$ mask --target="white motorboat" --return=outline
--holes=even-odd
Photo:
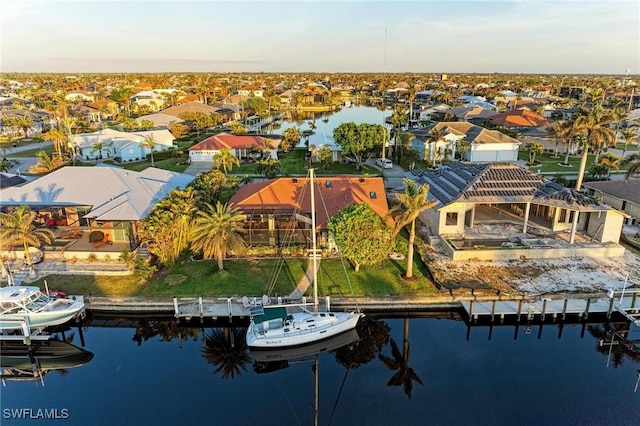
[[[37,287],[31,286],[9,286],[0,288],[0,330],[31,329],[59,325],[67,322],[84,311],[85,305],[83,301],[64,298],[51,298]]]
[[[357,312],[341,312],[319,311],[319,305],[317,283],[317,260],[318,256],[316,232],[316,226],[314,170],[310,169],[310,182],[312,238],[312,247],[311,255],[313,262],[313,312],[304,309],[300,312],[289,312],[290,308],[279,305],[263,306],[253,310],[251,317],[246,339],[248,347],[252,349],[268,349],[283,348],[310,344],[333,337],[355,328],[359,320],[364,314]]]

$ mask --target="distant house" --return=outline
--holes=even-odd
[[[132,104],[138,107],[148,108],[152,111],[159,111],[165,104],[167,97],[170,97],[173,93],[178,92],[174,89],[155,89],[153,90],[143,90],[131,96],[130,100]]]
[[[611,181],[585,182],[583,185],[589,195],[595,198],[602,199],[602,201],[616,209],[629,215],[629,222],[640,224],[640,180],[634,179],[627,181]]]
[[[21,185],[28,180],[19,175],[13,174],[4,173],[0,173],[0,189],[15,186]]]
[[[180,123],[184,121],[178,117],[173,115],[167,114],[163,112],[160,112],[152,114],[144,115],[139,117],[134,120],[135,123],[140,124],[144,120],[149,121],[153,123],[155,129],[167,129],[171,123]]]
[[[311,227],[311,202],[308,178],[297,177],[291,178],[286,177],[243,185],[229,201],[246,215],[246,231],[245,238],[248,243],[254,245],[276,245],[295,244],[308,245]],[[321,237],[320,246],[331,248],[331,242],[326,229],[328,221],[341,210],[350,205],[364,203],[368,204],[380,217],[385,218],[391,226],[392,220],[386,217],[389,210],[382,178],[367,178],[348,176],[316,177],[316,205],[321,198],[323,207],[317,211],[316,224]]]
[[[12,133],[14,130],[7,119],[10,119],[14,117],[26,116],[31,118],[33,122],[33,127],[29,133],[34,134],[42,132],[52,127],[55,123],[54,115],[44,111],[40,111],[19,109],[0,109],[0,133]]]
[[[549,233],[568,233],[566,240],[573,245],[578,231],[594,242],[618,244],[624,215],[595,199],[551,181],[535,173],[511,163],[499,163],[476,165],[452,162],[441,166],[437,171],[410,171],[404,175],[418,184],[428,183],[430,187],[428,199],[437,202],[436,207],[423,213],[420,218],[431,230],[434,235],[447,237],[454,236],[464,236],[468,230],[482,224],[511,223],[521,226],[521,233],[525,234],[532,228],[545,229]],[[608,253],[625,253],[617,248]],[[555,255],[549,251],[548,256]]]
[[[524,109],[516,109],[493,115],[490,119],[495,125],[500,126],[514,128],[519,128],[538,127],[545,126],[551,123],[550,120],[534,112]]]
[[[256,86],[247,86],[237,90],[237,94],[244,96],[250,97],[263,97],[264,93],[264,90]]]
[[[265,144],[264,140],[266,139],[268,144],[268,158],[278,159],[277,152],[280,141],[273,138],[267,138],[266,136],[248,135],[233,135],[226,133],[221,133],[210,137],[194,145],[188,149],[190,161],[195,162],[208,162],[213,161],[213,157],[223,149],[229,149],[234,156],[240,160],[253,159],[263,155]]]
[[[519,147],[521,143],[517,140],[500,132],[488,129],[466,122],[440,122],[430,128],[410,130],[416,137],[414,145],[422,155],[421,159],[432,158],[435,153],[450,150],[452,159],[458,150],[457,143],[464,140],[469,144],[469,148],[464,154],[464,160],[473,162],[517,161]],[[437,142],[430,139],[432,130],[438,130],[442,136],[442,140]]]
[[[104,129],[96,132],[74,135],[73,140],[82,158],[87,159],[100,159],[118,157],[122,162],[133,161],[143,159],[152,152],[158,152],[167,150],[173,147],[174,137],[168,130],[160,130],[129,132],[123,132],[112,129]],[[151,138],[153,141],[153,149],[149,145],[146,138]],[[101,144],[103,148],[99,151],[95,149]]]

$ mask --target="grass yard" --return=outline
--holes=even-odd
[[[307,270],[308,258],[289,258],[287,259],[269,259],[229,260],[224,263],[225,271],[219,271],[216,262],[212,260],[193,261],[186,260],[156,274],[147,282],[142,283],[133,276],[90,276],[50,275],[37,280],[34,284],[43,288],[45,279],[49,288],[64,291],[69,294],[77,294],[99,296],[162,296],[166,297],[183,296],[214,296],[253,295],[258,296],[267,292],[272,296],[287,295],[293,291]],[[340,259],[323,259],[320,263],[318,278],[320,296],[328,295],[350,297],[352,293],[359,296],[412,295],[432,294],[438,292],[428,277],[426,265],[416,256],[414,264],[414,272],[415,280],[405,281],[401,277],[406,267],[405,261],[387,260],[377,267],[362,268],[357,274],[345,260],[349,280],[346,276]],[[277,276],[271,292],[269,283],[273,282],[273,276]],[[312,297],[312,289],[308,288],[307,295]]]

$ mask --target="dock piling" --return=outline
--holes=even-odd
[[[523,299],[520,299],[518,303],[518,305],[516,321],[518,323],[520,322],[521,314],[522,309]]]
[[[568,299],[565,298],[563,306],[562,317],[563,322],[566,318],[566,312],[568,303]]]
[[[178,302],[176,297],[173,298],[174,306],[175,318],[179,318],[179,315]]]
[[[545,320],[545,316],[547,304],[548,299],[545,298],[543,301],[541,316],[541,320],[543,321]]]
[[[609,307],[607,313],[607,319],[610,319],[614,304],[614,297],[611,297],[610,300]]]
[[[201,295],[198,299],[199,309],[200,319],[201,323],[203,322],[204,312],[202,297]]]
[[[589,298],[588,297],[584,313],[583,314],[583,319],[585,319],[585,321],[588,317],[589,310],[591,302],[591,299]]]

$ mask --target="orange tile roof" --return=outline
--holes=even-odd
[[[384,218],[389,211],[382,177],[364,178],[349,176],[333,176],[315,178],[316,188],[316,222],[318,228],[325,228],[329,218],[336,216],[339,211],[350,205],[362,203],[366,203],[380,216]],[[248,184],[241,187],[238,191],[229,201],[244,212],[252,211],[287,210],[297,211],[301,214],[310,217],[311,213],[311,202],[309,182],[309,178],[296,178],[286,177]],[[387,218],[387,223],[391,226],[393,222],[392,218]],[[326,182],[331,182],[330,187]]]
[[[233,135],[225,133],[221,133],[210,137],[189,148],[188,151],[196,150],[200,151],[205,150],[219,150],[225,148],[233,149],[257,147],[263,146],[263,144],[260,136],[246,135]],[[271,148],[277,148],[277,142],[270,140]]]
[[[497,125],[507,127],[538,127],[550,124],[552,122],[536,113],[524,109],[522,110],[513,110],[497,114],[489,118]]]

